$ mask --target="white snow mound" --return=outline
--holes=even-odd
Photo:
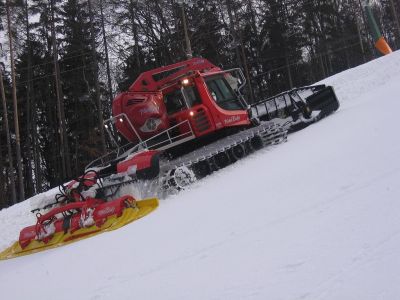
[[[3,299],[238,299],[398,299],[400,292],[400,217],[400,139],[397,131],[400,106],[400,51],[322,81],[334,86],[341,104],[340,110],[327,118],[297,133],[290,135],[287,143],[261,151],[197,183],[188,190],[162,202],[158,210],[146,217],[118,230],[45,252],[0,262],[0,289]],[[19,229],[34,222],[29,212],[32,199],[0,212],[0,251],[18,238]]]

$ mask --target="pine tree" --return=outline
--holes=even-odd
[[[32,0],[31,12],[40,18],[37,22],[31,24],[32,28],[31,39],[33,75],[32,81],[33,97],[33,101],[36,106],[35,112],[36,116],[33,120],[35,127],[39,128],[35,143],[36,143],[34,154],[37,162],[37,168],[40,168],[41,173],[34,173],[39,175],[39,183],[38,190],[44,190],[48,188],[64,182],[66,175],[62,170],[62,163],[60,159],[60,154],[63,151],[60,143],[59,124],[59,119],[57,113],[57,104],[56,83],[54,75],[54,61],[52,35],[52,11],[54,11],[55,21],[58,22],[58,17],[60,10],[58,3],[38,0]],[[54,29],[58,31],[59,27],[57,23]]]
[[[7,29],[8,33],[8,37],[10,58],[11,71],[12,85],[12,94],[14,113],[14,126],[15,134],[16,152],[18,180],[18,192],[19,200],[21,201],[25,200],[24,180],[23,175],[23,167],[21,153],[20,130],[19,120],[18,105],[16,86],[15,67],[15,57],[13,36],[11,20],[11,13],[10,4],[8,0],[6,0]]]
[[[83,170],[87,163],[93,159],[101,155],[101,137],[95,112],[98,112],[95,89],[96,73],[95,66],[99,57],[95,49],[93,50],[96,54],[94,58],[92,49],[89,10],[86,2],[75,0],[67,0],[62,7],[62,22],[64,30],[63,48],[60,52],[63,87],[65,101],[67,124],[67,130],[71,145],[71,155],[75,172],[75,175],[79,175]]]

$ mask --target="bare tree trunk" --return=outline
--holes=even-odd
[[[17,168],[18,172],[19,194],[19,200],[22,201],[25,199],[24,186],[24,182],[23,175],[21,154],[20,139],[19,125],[18,116],[18,108],[16,91],[15,70],[14,54],[13,45],[13,41],[11,28],[11,24],[10,9],[9,0],[6,1],[7,19],[8,33],[10,52],[11,73],[12,77],[12,92],[14,111],[14,121],[16,140],[16,148]]]
[[[5,179],[4,172],[3,172],[5,168],[4,167],[4,163],[2,153],[1,143],[0,145],[0,209],[3,209],[1,208],[6,207],[6,196]]]
[[[33,104],[34,112],[32,116],[32,124],[33,128],[32,132],[33,136],[32,135],[33,146],[34,166],[35,166],[34,170],[36,186],[36,193],[40,193],[43,191],[42,188],[42,171],[40,162],[40,158],[39,154],[40,152],[38,144],[37,124],[36,119],[37,119],[36,104],[36,100],[35,98],[32,104]]]
[[[71,169],[69,155],[69,149],[67,137],[66,132],[65,115],[64,108],[64,102],[60,79],[60,71],[58,61],[58,55],[56,38],[55,27],[55,21],[54,0],[50,0],[51,17],[52,19],[51,26],[51,30],[53,53],[53,62],[54,66],[56,91],[57,99],[57,114],[59,121],[60,148],[61,155],[62,173],[63,179],[71,177]]]
[[[135,58],[136,62],[136,66],[139,70],[137,71],[141,71],[141,65],[139,47],[139,39],[138,34],[137,25],[135,22],[135,12],[137,8],[135,2],[134,4],[133,0],[130,0],[130,13],[131,17],[132,29],[134,37],[135,44],[134,46]]]
[[[31,94],[33,90],[32,85],[33,76],[32,71],[32,47],[30,37],[29,17],[28,4],[28,0],[25,0],[25,15],[26,29],[28,48],[28,72],[27,95],[27,100],[32,99],[29,106],[30,115],[28,119],[31,125],[28,132],[31,132],[31,141],[32,149],[30,152],[30,156],[32,160],[33,158],[34,167],[35,193],[39,193],[42,192],[42,174],[39,159],[39,153],[37,139],[38,134],[37,131],[37,118],[36,101],[34,93],[31,99]]]
[[[113,94],[111,76],[109,60],[108,45],[106,38],[105,27],[104,23],[103,4],[103,0],[100,0],[100,5],[101,21],[102,33],[104,46],[105,50],[106,60],[106,67],[107,75],[108,87],[108,91],[110,103],[112,103],[113,99]]]
[[[362,57],[364,64],[366,61],[365,52],[362,38],[361,33],[360,27],[357,20],[356,21],[357,31],[360,45],[361,53],[362,53]]]
[[[236,43],[235,27],[234,24],[230,0],[226,0],[226,4],[228,13],[230,30],[230,33],[234,39],[234,43]],[[234,44],[237,62],[239,67],[242,67],[242,62],[240,58],[240,53],[238,47],[235,45]]]
[[[327,77],[326,73],[326,69],[324,63],[324,62],[322,54],[319,54],[320,67],[321,67],[322,76],[321,80],[322,79]]]
[[[33,141],[36,130],[36,128],[32,126],[32,113],[34,110],[31,100],[32,86],[32,51],[30,37],[29,19],[28,2],[29,1],[25,0],[24,7],[25,5],[25,26],[27,39],[26,40],[28,50],[27,65],[27,75],[26,110],[26,125],[28,134],[27,139],[27,159],[28,163],[25,165],[27,174],[26,182],[28,196],[35,193],[35,186],[33,177],[32,162],[36,165],[35,159],[32,152]]]
[[[285,60],[287,72],[288,78],[289,88],[292,89],[293,87],[293,81],[292,76],[290,63],[287,51],[285,49]]]
[[[289,35],[287,32],[285,32],[284,37],[285,57],[285,61],[288,79],[289,89],[292,89],[293,87],[293,82],[291,69],[289,57],[290,55],[288,47],[288,43]],[[285,19],[285,23],[289,24],[289,14],[287,5],[286,1],[282,1],[282,6],[283,14]]]
[[[92,68],[94,72],[95,92],[95,98],[97,106],[98,124],[100,134],[101,144],[101,152],[104,153],[106,152],[106,148],[104,128],[103,110],[100,95],[100,91],[98,71],[98,66],[96,54],[96,40],[94,28],[94,17],[93,13],[91,0],[88,0],[88,4],[90,21],[91,43],[92,63]]]
[[[0,86],[2,102],[3,110],[3,117],[4,129],[6,133],[7,141],[7,148],[9,167],[9,175],[10,187],[9,187],[11,194],[12,202],[14,205],[17,201],[16,200],[15,179],[14,175],[13,158],[12,154],[11,141],[9,125],[6,99],[3,81],[3,71],[1,66],[0,68]]]
[[[239,64],[242,65],[244,69],[247,82],[247,87],[249,94],[250,98],[250,102],[253,103],[255,102],[254,96],[254,92],[252,86],[252,84],[250,78],[250,74],[247,62],[247,60],[245,52],[245,48],[243,43],[242,34],[240,30],[238,35],[235,34],[235,23],[237,23],[236,17],[233,16],[230,0],[226,0],[226,5],[228,10],[228,14],[230,23],[230,27],[231,33],[234,36],[238,36],[240,46],[241,50],[241,54],[239,51],[238,46],[235,45],[235,49],[237,58],[239,62],[243,61],[243,64]],[[242,60],[240,59],[240,55],[242,56]]]
[[[191,45],[188,33],[187,23],[186,20],[186,16],[185,12],[184,3],[182,3],[181,6],[182,21],[183,25],[185,41],[186,45],[186,57],[187,59],[191,59],[193,57]]]
[[[245,74],[248,86],[248,90],[250,94],[250,101],[251,103],[255,103],[255,100],[254,93],[250,76],[249,67],[248,68],[247,58],[245,52],[245,48],[244,46],[241,31],[240,33],[240,40],[241,50],[244,68],[245,70]]]

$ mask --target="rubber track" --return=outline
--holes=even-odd
[[[164,189],[174,188],[173,183],[170,187],[165,186],[165,180],[173,170],[183,167],[185,167],[194,172],[197,180],[204,177],[237,161],[238,159],[232,157],[231,150],[237,146],[241,146],[245,151],[243,157],[262,148],[272,145],[276,145],[281,143],[287,141],[287,135],[290,124],[287,122],[283,124],[270,121],[261,123],[259,126],[242,131],[199,149],[196,150],[184,156],[168,162],[160,167],[161,179]],[[229,161],[226,163],[218,163],[218,156],[222,154]],[[197,168],[201,165],[205,166],[209,169],[204,174]],[[257,146],[253,145],[255,143],[259,144]]]

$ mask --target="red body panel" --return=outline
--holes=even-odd
[[[125,92],[120,94],[114,99],[112,107],[114,117],[123,113],[125,113],[142,140],[146,139],[168,128],[169,124],[164,103],[163,102],[163,97],[161,92]],[[125,120],[121,123],[118,119],[115,125],[119,132],[128,140],[132,142],[137,142],[138,138],[136,134]],[[140,129],[150,117],[161,121],[152,132],[144,132]]]
[[[159,151],[152,150],[141,152],[137,154],[130,159],[125,160],[117,164],[117,172],[120,173],[128,171],[129,167],[134,166],[136,166],[137,171],[138,170],[142,170],[147,169],[152,167],[151,163],[154,156],[159,154]]]
[[[203,58],[194,58],[192,59],[170,65],[158,68],[142,73],[129,88],[129,91],[159,91],[165,88],[169,84],[177,82],[177,79],[187,75],[193,74],[196,71],[202,71],[204,72],[214,70],[212,71],[217,71],[222,70]],[[158,78],[161,73],[167,74],[162,77]]]

